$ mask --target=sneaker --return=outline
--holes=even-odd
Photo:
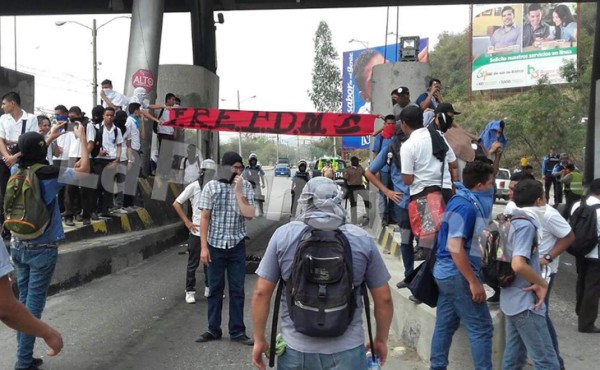
[[[125,208],[121,207],[123,208],[120,208],[114,211],[116,213],[122,214],[126,214],[130,212]]]
[[[75,221],[77,222],[81,222],[83,219],[82,215],[81,214],[77,214],[75,217]]]
[[[247,335],[243,334],[243,335],[233,338],[234,337],[230,338],[231,340],[231,341],[239,343],[245,345],[249,346],[253,346],[254,344],[254,340],[248,337]]]
[[[82,220],[82,223],[85,227],[85,225],[89,225],[91,224],[91,220],[88,218],[86,218]]]
[[[403,280],[399,282],[396,285],[397,288],[400,289],[407,288],[408,286],[408,284]]]
[[[206,299],[209,295],[210,291],[209,287],[205,287],[204,292],[204,297],[206,297]]]
[[[185,299],[186,303],[190,304],[194,304],[196,302],[195,297],[195,291],[185,291],[186,295]]]
[[[65,225],[68,226],[75,226],[75,222],[74,222],[72,217],[67,217],[69,218],[65,218]]]
[[[43,359],[39,358],[33,358],[32,365],[34,366],[38,366],[36,367],[42,366],[44,362]]]
[[[99,220],[98,214],[96,212],[92,212],[91,215],[91,219],[94,220]]]
[[[496,292],[490,297],[486,300],[488,304],[497,304],[499,303],[500,295],[500,291],[499,291],[497,292]]]
[[[410,295],[409,298],[409,300],[416,304],[420,304],[423,302],[421,301],[412,295]]]
[[[194,341],[198,343],[203,343],[207,342],[221,339],[221,336],[215,336],[209,332],[206,332],[203,334]]]

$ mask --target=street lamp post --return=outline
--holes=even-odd
[[[237,90],[237,101],[236,99],[237,107],[238,111],[241,110],[241,103],[248,100],[253,99],[257,97],[256,95],[251,96],[242,100],[240,100],[240,92],[241,91]],[[238,148],[240,156],[242,156],[242,134],[240,130],[238,138]],[[228,101],[229,102],[233,102],[232,100],[221,98],[223,99],[219,99],[224,102]]]
[[[365,49],[369,49],[369,43],[366,41],[359,40],[352,38],[354,39],[349,40],[349,43],[358,43],[362,44],[365,48]]]
[[[130,16],[119,16],[111,19],[97,27],[96,19],[94,17],[92,24],[92,28],[86,25],[76,21],[56,21],[55,24],[57,26],[62,26],[67,23],[73,23],[83,27],[91,31],[92,35],[93,61],[93,83],[92,81],[93,89],[92,94],[93,98],[93,102],[92,106],[96,106],[98,101],[97,90],[98,81],[97,80],[97,34],[99,29],[111,22],[117,19],[124,18],[132,19]]]

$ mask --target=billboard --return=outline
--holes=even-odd
[[[370,113],[371,97],[371,86],[372,70],[375,65],[398,61],[398,57],[400,48],[400,44],[391,44],[393,45],[381,46],[345,52],[343,54],[343,91],[342,112],[347,113],[357,113],[366,114]],[[369,148],[370,140],[370,136],[362,137],[344,137],[342,141],[342,149],[362,149]],[[428,38],[420,39],[418,60],[421,62],[428,62]]]
[[[577,62],[577,3],[517,3],[515,4],[481,4],[473,5],[472,17],[472,82],[471,87],[473,91],[522,87],[536,85],[541,78],[547,78],[549,83],[554,84],[567,82],[560,76],[560,67],[569,61]]]

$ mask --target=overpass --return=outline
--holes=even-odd
[[[397,6],[424,5],[422,1],[414,0],[143,0],[55,0],[51,1],[41,0],[27,0],[23,1],[5,1],[0,10],[0,16],[25,15],[130,13],[132,17],[130,39],[130,47],[127,65],[125,94],[132,96],[133,86],[128,82],[137,71],[144,68],[158,76],[158,54],[160,47],[160,36],[162,29],[162,13],[167,12],[189,12],[191,16],[192,32],[193,64],[207,70],[216,76],[216,50],[214,11],[249,10],[301,9],[356,7]],[[600,158],[600,145],[595,145],[600,137],[600,115],[595,114],[600,110],[600,35],[600,17],[597,16],[593,67],[586,142],[585,179],[588,185],[594,177],[600,177],[600,160],[596,163],[595,158]],[[455,0],[430,0],[427,5],[446,5],[472,3],[507,3],[506,1],[488,0],[479,2]],[[134,51],[131,46],[135,44],[135,40],[142,37],[149,42],[143,50]],[[212,102],[203,102],[205,106],[217,106],[219,96],[212,98]],[[600,9],[600,0],[595,3]],[[218,81],[214,82],[218,92]]]

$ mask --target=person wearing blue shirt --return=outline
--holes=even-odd
[[[463,172],[464,185],[456,182],[456,193],[447,204],[437,240],[437,251],[433,274],[439,290],[435,327],[432,339],[430,361],[432,370],[446,369],[448,365],[448,355],[454,333],[462,322],[467,331],[470,343],[473,365],[475,370],[492,370],[492,346],[493,326],[491,316],[486,301],[486,294],[480,277],[481,257],[477,244],[478,236],[489,220],[492,203],[488,201],[493,195],[493,185],[494,181],[493,168],[487,163],[476,161],[467,164]]]
[[[427,91],[423,93],[417,98],[416,103],[421,109],[421,110],[425,111],[428,109],[434,110],[443,100],[441,93],[441,80],[434,78],[429,81],[429,82]]]
[[[556,151],[556,146],[550,146],[550,152],[544,156],[541,169],[541,174],[544,181],[545,193],[546,200],[548,203],[549,199],[550,188],[554,185],[554,203],[558,204],[557,200],[558,192],[559,194],[558,188],[560,184],[556,178],[551,174],[554,168],[560,161],[560,155]]]
[[[396,130],[395,126],[396,124],[396,120],[394,115],[387,115],[384,119],[384,125],[382,130],[374,137],[372,151],[375,157],[381,152],[387,152],[388,145],[391,142]],[[394,218],[387,206],[387,199],[384,193],[380,190],[378,201],[378,211],[383,227],[393,222]],[[391,181],[389,177],[389,173],[388,169],[385,165],[380,171],[380,181],[387,186]]]
[[[554,207],[557,208],[558,204],[562,203],[563,197],[563,187],[561,182],[559,181],[564,173],[567,165],[570,161],[569,160],[568,154],[564,153],[560,153],[560,162],[553,167],[551,174],[554,178],[557,183],[557,187],[555,189],[555,194],[554,201],[555,199]]]
[[[40,184],[40,190],[41,196],[49,212],[50,220],[48,225],[42,235],[37,238],[29,240],[22,240],[15,236],[12,240],[11,255],[17,274],[17,283],[19,290],[19,300],[36,318],[40,319],[46,302],[48,290],[58,257],[58,243],[65,238],[58,202],[57,194],[64,187],[65,183],[74,183],[77,179],[88,175],[90,168],[90,162],[84,125],[79,122],[75,122],[74,132],[81,142],[81,158],[77,169],[70,168],[62,169],[56,166],[46,166],[37,170],[36,174]],[[29,167],[35,164],[47,164],[46,158],[48,145],[61,135],[59,131],[67,122],[54,125],[47,139],[37,132],[28,132],[20,135],[18,142],[21,152],[21,156],[11,171],[16,172],[17,167]],[[14,369],[36,369],[39,364],[38,359],[33,359],[33,351],[36,337],[20,332],[17,335],[17,361]]]
[[[397,125],[397,131],[391,142],[385,150],[380,151],[376,158],[372,161],[365,173],[366,179],[379,189],[389,201],[392,216],[401,229],[401,253],[406,277],[414,270],[414,262],[413,237],[408,214],[408,204],[410,200],[410,187],[403,182],[399,158],[400,154],[399,149],[401,144],[406,138],[399,125]],[[391,180],[391,188],[378,179],[376,174],[381,172],[385,168],[389,171]],[[397,287],[402,288],[406,287],[403,281],[398,283]],[[387,154],[392,153],[391,159]]]

